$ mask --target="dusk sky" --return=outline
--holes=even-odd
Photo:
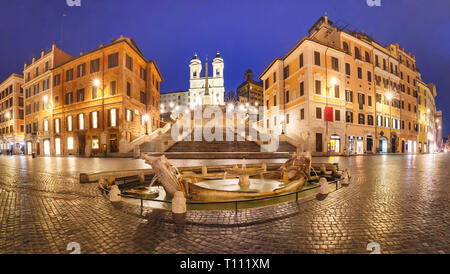
[[[226,91],[234,90],[244,80],[243,75],[246,69],[251,68],[257,77],[276,56],[281,57],[303,37],[318,18],[327,12],[330,20],[345,25],[350,24],[353,29],[366,32],[382,45],[396,42],[416,56],[417,65],[425,82],[434,82],[437,87],[437,108],[444,111],[444,136],[450,133],[450,0],[381,0],[382,7],[369,7],[364,0],[316,1],[284,0],[164,0],[157,1],[143,0],[81,0],[81,7],[69,7],[64,0],[31,0],[11,1],[1,0],[0,21],[0,82],[12,73],[22,73],[24,61],[30,61],[33,55],[39,55],[42,48],[49,48],[54,40],[60,48],[75,56],[98,47],[100,43],[107,43],[121,35],[132,37],[148,59],[154,59],[163,75],[162,92],[189,89],[189,62],[196,51],[203,62],[206,56],[213,58],[219,49],[225,64],[224,74]]]

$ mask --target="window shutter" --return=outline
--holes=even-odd
[[[93,129],[92,128],[93,126],[92,119],[93,115],[91,111],[89,114],[89,128]]]
[[[116,127],[120,126],[119,125],[119,109],[116,108]]]
[[[111,110],[108,110],[107,113],[108,113],[107,116],[107,123],[108,127],[111,127]]]

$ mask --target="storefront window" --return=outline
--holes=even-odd
[[[99,138],[97,136],[93,136],[92,139],[92,149],[99,149]]]

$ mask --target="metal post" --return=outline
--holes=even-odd
[[[235,213],[237,216],[238,207],[238,203],[236,199],[235,204]]]
[[[336,181],[336,190],[338,190],[338,185],[339,181]]]
[[[296,192],[296,201],[298,201],[298,192]]]
[[[140,203],[141,201],[141,211],[140,215],[142,216],[143,214],[143,200],[141,197],[140,201],[141,199]]]

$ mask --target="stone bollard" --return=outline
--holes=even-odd
[[[110,189],[109,197],[111,202],[119,202],[121,201],[121,197],[120,194],[121,194],[120,190],[117,185],[112,185]]]
[[[139,175],[139,179],[140,183],[144,183],[145,181],[145,176],[144,172],[140,172]]]
[[[207,167],[206,166],[202,166],[202,175],[207,175]]]
[[[320,172],[323,174],[327,173],[326,172],[326,165],[324,164],[323,163],[320,167]]]
[[[349,185],[349,178],[347,173],[345,171],[343,175],[343,180],[341,180],[341,185]]]
[[[320,194],[327,195],[329,192],[328,187],[328,183],[325,177],[321,177],[319,181],[320,185]]]
[[[186,213],[186,199],[181,191],[176,191],[172,200],[172,212],[176,214],[181,214]]]

